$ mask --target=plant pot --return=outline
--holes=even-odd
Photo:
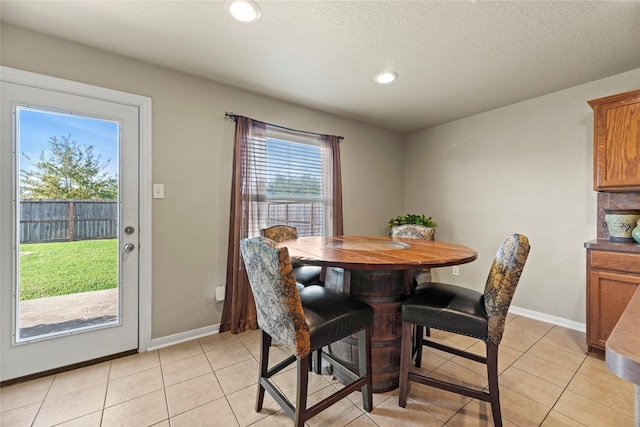
[[[632,232],[640,218],[640,210],[623,210],[605,209],[605,227],[609,230],[609,241],[628,242],[633,242]]]
[[[435,229],[436,228],[413,224],[404,224],[400,225],[395,225],[391,227],[391,237],[403,238],[407,238],[427,240],[434,240],[435,236]]]

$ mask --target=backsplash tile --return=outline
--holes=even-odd
[[[604,225],[605,221],[605,209],[640,209],[640,192],[597,192],[597,238],[602,239],[609,239],[609,233],[607,229]]]

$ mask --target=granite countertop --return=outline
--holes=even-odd
[[[584,243],[584,247],[588,249],[604,250],[611,251],[633,253],[640,253],[640,244],[633,242],[619,242],[611,241],[607,239],[595,239]]]

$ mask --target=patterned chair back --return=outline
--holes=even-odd
[[[275,242],[265,237],[254,237],[240,241],[241,251],[256,305],[258,325],[265,332],[278,342],[285,346],[294,354],[299,357],[306,357],[310,351],[310,338],[300,298],[295,281],[287,248],[278,248]]]
[[[434,240],[435,228],[426,227],[421,225],[411,224],[404,224],[402,225],[396,225],[391,228],[391,237],[398,238],[406,238],[428,240]]]
[[[261,236],[272,240],[277,243],[287,240],[296,239],[298,238],[297,228],[285,225],[277,225],[260,230]]]
[[[518,234],[513,234],[506,239],[498,250],[487,280],[484,292],[484,303],[488,318],[488,339],[496,345],[500,343],[504,330],[507,313],[524,267],[530,248],[528,237]]]

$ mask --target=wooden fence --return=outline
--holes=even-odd
[[[20,202],[20,243],[31,243],[107,239],[117,238],[118,228],[118,207],[116,201],[108,200],[26,200]]]

